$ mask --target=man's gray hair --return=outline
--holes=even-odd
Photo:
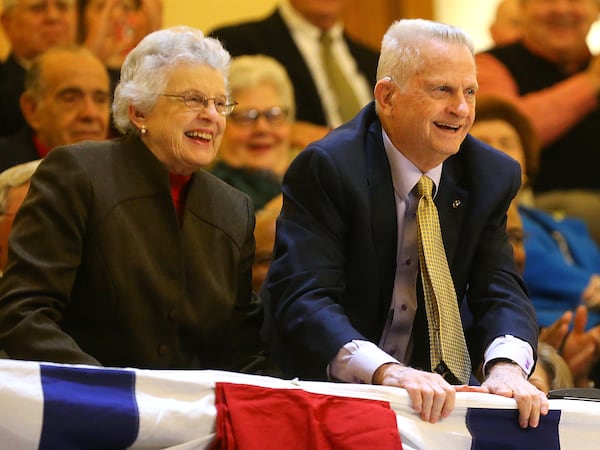
[[[463,30],[452,25],[421,19],[403,19],[395,22],[389,27],[383,38],[377,72],[377,80],[386,77],[391,77],[401,89],[405,87],[410,77],[418,71],[422,63],[421,53],[423,46],[432,41],[438,41],[466,46],[474,55],[474,44],[469,35]]]
[[[41,161],[41,159],[36,160],[21,164],[16,165],[5,170],[0,175],[0,216],[6,213],[8,192],[13,188],[21,186],[30,181],[33,174]]]
[[[193,65],[206,65],[221,73],[227,84],[227,75],[231,59],[229,54],[217,39],[206,37],[200,30],[185,26],[178,26],[156,31],[146,35],[134,49],[129,52],[122,65],[120,81],[115,90],[112,108],[114,122],[118,130],[123,133],[137,132],[136,127],[131,123],[128,112],[130,104],[140,111],[145,113],[152,109],[167,83],[170,70],[180,64]]]

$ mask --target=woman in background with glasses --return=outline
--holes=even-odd
[[[260,306],[251,293],[251,267],[254,255],[254,210],[249,198],[204,170],[214,159],[222,139],[226,117],[236,105],[229,96],[226,76],[231,57],[218,41],[204,37],[200,31],[185,26],[150,33],[125,58],[113,106],[116,125],[125,136],[112,141],[86,142],[55,149],[33,175],[29,194],[16,217],[9,243],[9,261],[0,288],[0,346],[11,358],[141,368],[210,368],[259,373],[262,365],[258,332],[262,315]]]
[[[284,67],[273,58],[261,55],[234,57],[229,74],[229,85],[231,92],[237,103],[235,110],[229,116],[217,162],[211,170],[217,176],[238,189],[246,193],[252,198],[256,210],[262,209],[266,204],[281,192],[281,180],[290,162],[292,152],[290,147],[292,124],[294,120],[295,110],[293,87]]]

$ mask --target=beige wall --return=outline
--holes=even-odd
[[[164,26],[183,25],[193,26],[207,32],[218,26],[231,23],[262,17],[266,15],[275,8],[278,0],[163,0],[164,8]]]

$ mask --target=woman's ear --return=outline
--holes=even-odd
[[[146,117],[145,113],[142,112],[132,105],[129,105],[128,110],[128,114],[131,122],[139,129],[143,128],[146,124]]]

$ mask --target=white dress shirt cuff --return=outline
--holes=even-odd
[[[508,359],[519,365],[526,375],[530,375],[534,364],[533,349],[528,343],[511,335],[497,337],[489,346],[484,353],[484,368],[483,373],[487,375],[487,364],[491,361],[497,359]]]
[[[387,363],[399,363],[396,359],[389,355],[372,342],[360,340],[353,340],[342,347],[336,356],[330,363],[328,367],[328,373],[330,378],[341,381],[360,384],[371,384],[373,375],[380,366]]]

